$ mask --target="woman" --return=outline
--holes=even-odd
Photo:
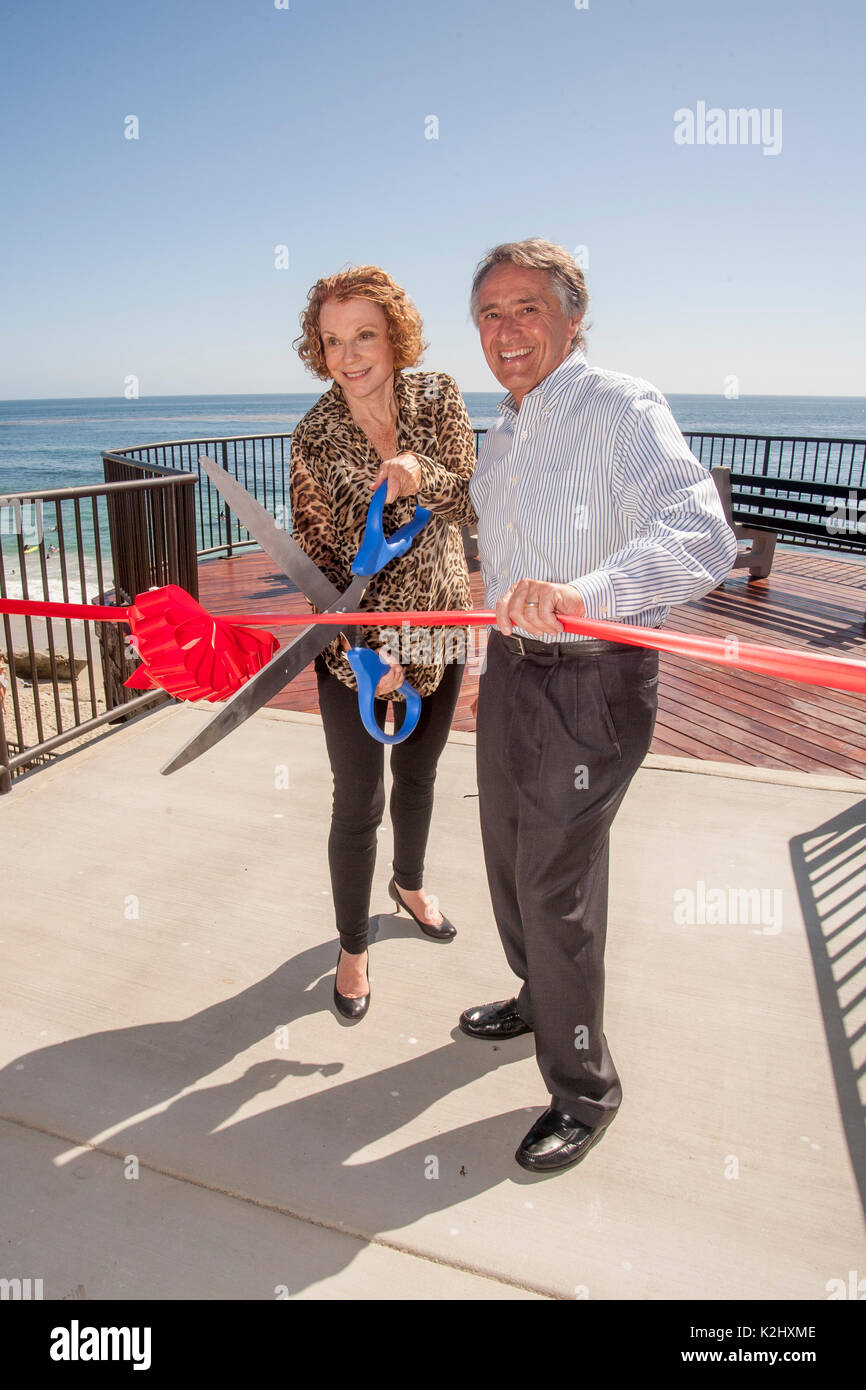
[[[411,518],[418,503],[433,514],[405,556],[390,562],[368,585],[363,606],[378,610],[460,609],[472,604],[460,526],[474,520],[467,484],[475,465],[474,434],[455,381],[440,373],[403,373],[419,361],[424,348],[421,319],[406,293],[380,268],[366,265],[319,280],[310,291],[295,346],[309,371],[333,384],[292,431],[290,493],[293,533],[303,549],[341,591],[348,587],[372,492],[386,479],[385,531],[389,534]],[[384,747],[365,732],[358,713],[355,679],[338,637],[316,661],[319,702],[335,786],[328,854],[340,947],[334,989],[335,1006],[345,1018],[360,1019],[367,1011],[370,999],[366,935],[378,829],[384,810]],[[391,750],[393,785],[390,808],[395,848],[390,894],[428,936],[444,942],[456,933],[422,883],[437,761],[446,743],[464,669],[415,629],[415,643],[405,669],[385,650],[390,667],[377,685],[377,698],[392,700],[405,675],[422,698],[421,716],[412,736]],[[388,637],[373,627],[357,633],[357,642],[382,650]]]

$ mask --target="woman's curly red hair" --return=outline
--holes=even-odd
[[[326,365],[319,324],[321,309],[328,300],[366,299],[381,306],[385,316],[389,340],[394,354],[394,366],[396,371],[417,365],[428,344],[423,340],[423,320],[408,295],[386,272],[377,266],[351,267],[332,276],[320,278],[309,292],[307,305],[300,315],[301,334],[293,343],[308,370],[324,381],[331,377]]]

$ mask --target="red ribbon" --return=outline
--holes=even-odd
[[[280,644],[272,634],[258,634],[241,625],[308,626],[312,623],[337,626],[487,626],[495,623],[495,613],[487,610],[414,612],[362,612],[325,614],[249,613],[215,619],[183,589],[172,584],[140,595],[128,609],[32,600],[0,599],[0,613],[129,623],[143,666],[125,683],[133,688],[149,688],[145,678],[181,699],[224,700],[268,661]],[[739,641],[736,637],[724,640],[562,615],[559,620],[566,631],[630,645],[648,647],[696,659],[824,687],[866,693],[866,662]]]
[[[268,661],[280,645],[271,633],[260,634],[229,620],[214,617],[179,586],[171,585],[141,593],[129,608],[57,603],[47,601],[0,599],[0,612],[69,619],[74,618],[128,623],[132,634],[130,639],[143,662],[123,685],[137,691],[158,687],[179,699],[217,701],[227,699]]]

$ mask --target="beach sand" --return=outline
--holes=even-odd
[[[67,655],[69,651],[69,632],[71,631],[73,655],[78,660],[87,658],[87,632],[89,632],[90,649],[98,660],[99,644],[95,625],[76,620],[68,622],[35,618],[29,618],[33,639],[33,645],[36,651],[49,652],[48,629],[50,624],[55,653]],[[2,614],[0,618],[0,651],[8,655],[5,623],[9,624],[12,649],[17,652],[26,651],[28,647],[27,618],[17,614]]]
[[[12,651],[25,653],[28,648],[27,621],[18,615],[4,615],[0,620],[0,654],[5,660],[0,664],[7,686],[3,691],[3,716],[7,740],[19,747],[28,748],[58,733],[58,706],[60,715],[60,729],[65,730],[103,713],[106,708],[98,637],[90,626],[90,647],[93,657],[93,690],[91,694],[90,678],[86,667],[79,672],[75,683],[78,700],[78,711],[76,715],[72,680],[59,680],[56,703],[50,677],[39,678],[39,705],[42,721],[42,734],[37,723],[35,693],[29,676],[18,675],[17,684],[21,730],[17,726],[8,670],[9,648],[5,623],[9,624]],[[71,622],[73,659],[80,660],[88,657],[84,622]],[[47,620],[30,619],[34,650],[48,653]],[[66,623],[51,621],[55,655],[68,655],[69,647]],[[85,742],[102,731],[98,730],[65,743],[64,750]]]

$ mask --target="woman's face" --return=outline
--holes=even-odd
[[[360,297],[341,301],[327,300],[320,311],[319,326],[327,369],[346,395],[359,403],[381,394],[386,385],[390,390],[394,369],[394,355],[389,339],[385,314],[379,305]]]

